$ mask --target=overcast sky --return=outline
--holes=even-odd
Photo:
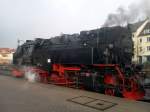
[[[88,30],[98,28],[104,23],[106,19],[108,14],[111,13],[115,12],[117,8],[121,6],[126,7],[130,4],[134,2],[138,2],[138,0],[0,0],[0,47],[9,47],[16,48],[17,44],[17,38],[24,40],[28,39],[41,38],[48,38],[54,36],[60,35],[62,33],[68,33],[70,34],[75,33],[79,33],[79,31],[84,30]]]

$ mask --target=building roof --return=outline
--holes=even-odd
[[[131,32],[136,32],[137,30],[146,20],[142,21],[141,21],[131,24],[129,24],[129,28],[131,29]]]
[[[143,36],[150,35],[150,22],[148,22],[140,34],[140,36]],[[144,30],[149,30],[145,33],[144,34]]]
[[[0,53],[10,53],[15,52],[15,49],[7,48],[0,48]]]

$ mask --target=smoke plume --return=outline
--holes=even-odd
[[[104,26],[115,26],[119,25],[120,26],[124,26],[128,24],[129,23],[131,23],[139,21],[139,20],[143,20],[150,17],[150,0],[141,0],[140,2],[136,3],[132,3],[132,4],[127,7],[129,8],[120,7],[117,9],[115,13],[113,13],[109,14],[104,24]]]

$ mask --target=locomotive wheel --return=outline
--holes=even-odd
[[[115,89],[113,88],[105,88],[105,93],[106,95],[115,96]]]
[[[137,80],[139,80],[135,78],[137,77],[132,77],[128,80],[127,81],[127,82],[124,88],[123,95],[123,97],[133,100],[139,100],[143,99],[144,95],[145,95],[145,91],[139,86]]]

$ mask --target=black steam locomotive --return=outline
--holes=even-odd
[[[127,64],[131,64],[131,60],[133,52],[133,44],[132,42],[130,30],[127,28],[116,26],[118,27],[107,27],[99,29],[88,31],[81,31],[80,34],[72,34],[74,35],[63,34],[63,35],[48,39],[42,39],[38,38],[33,41],[34,40],[28,40],[22,45],[18,47],[16,52],[14,54],[14,64],[33,65],[37,65],[47,69],[47,60],[51,58],[51,63],[64,64],[83,64],[87,65],[100,64],[119,64],[123,65]]]
[[[43,74],[40,76],[47,78],[45,79],[54,83],[52,84],[65,85],[77,85],[86,89],[91,90],[104,92],[105,94],[112,95],[120,94],[124,97],[137,100],[142,98],[144,95],[144,91],[141,91],[141,85],[137,82],[137,78],[132,74],[132,70],[126,69],[125,65],[130,65],[133,53],[133,44],[129,27],[123,27],[118,26],[114,27],[106,27],[94,30],[86,31],[81,31],[80,34],[71,34],[73,35],[66,34],[48,39],[42,39],[38,38],[34,40],[27,40],[23,45],[19,46],[14,54],[13,61],[14,65],[20,65],[33,66],[49,72],[49,73],[44,72],[38,69],[39,74]],[[15,70],[14,74],[19,74],[18,71]],[[37,69],[32,70],[37,72]],[[48,74],[44,76],[43,73]]]

